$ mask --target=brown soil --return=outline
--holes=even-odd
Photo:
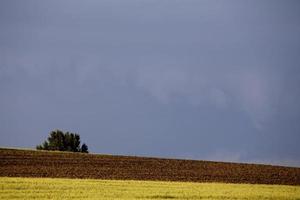
[[[265,165],[216,162],[204,161],[168,159],[122,156],[98,155],[75,153],[40,151],[28,150],[0,149],[0,176],[13,177],[52,177],[75,178],[110,179],[131,180],[150,180],[173,181],[211,182],[240,183],[276,184],[295,185],[300,185],[300,168],[284,167]]]

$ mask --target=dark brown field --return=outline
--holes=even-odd
[[[240,183],[277,184],[296,185],[300,185],[300,168],[284,167],[265,165],[216,162],[187,160],[151,158],[122,156],[98,155],[75,153],[67,153],[42,151],[26,150],[0,149],[0,176],[13,177],[52,177],[79,178],[137,180],[150,180],[173,181],[211,182]]]

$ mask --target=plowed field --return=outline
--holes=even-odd
[[[0,176],[5,177],[45,177],[68,178],[116,179],[117,180],[149,180],[172,181],[209,182],[240,183],[275,184],[296,185],[300,185],[300,168],[284,167],[265,165],[216,162],[204,161],[168,159],[122,156],[99,155],[74,153],[39,151],[7,149],[0,149]]]

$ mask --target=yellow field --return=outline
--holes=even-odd
[[[72,179],[37,178],[12,178],[0,177],[0,199],[75,199],[118,199],[122,200],[137,199],[210,199],[269,199],[279,200],[294,199],[300,200],[300,186],[259,185],[241,184],[202,183],[165,182],[145,181],[129,181]]]

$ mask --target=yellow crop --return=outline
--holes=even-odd
[[[130,181],[79,179],[42,178],[14,178],[0,177],[0,199],[37,199],[41,200],[46,199],[87,199],[91,200],[98,199],[117,199],[122,200],[137,199],[141,200],[146,199],[154,199],[158,200],[167,199],[220,199],[243,199],[256,200],[273,199],[275,200],[300,199],[300,186],[266,185],[236,184],[208,183],[169,182],[149,181]]]

